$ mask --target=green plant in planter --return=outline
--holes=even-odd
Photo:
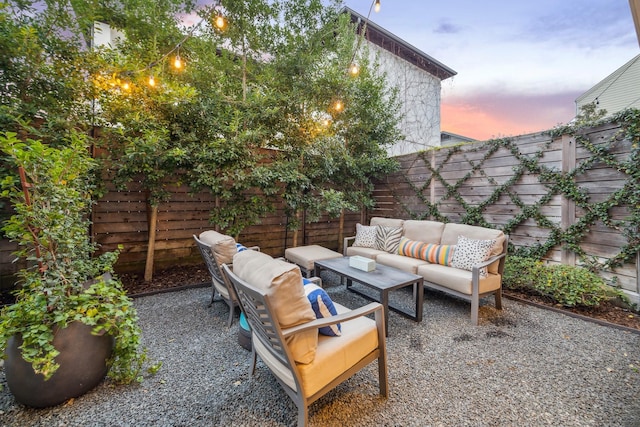
[[[49,379],[59,367],[55,359],[59,352],[53,345],[54,331],[76,321],[91,326],[93,334],[107,334],[114,338],[114,348],[111,359],[107,361],[109,377],[119,382],[140,381],[142,368],[147,358],[146,351],[140,348],[141,332],[137,324],[137,313],[118,280],[102,274],[110,273],[118,255],[115,251],[94,256],[97,246],[90,239],[88,231],[90,209],[93,203],[92,196],[96,188],[93,182],[95,162],[89,155],[86,137],[72,130],[67,138],[67,145],[58,148],[33,140],[20,141],[13,132],[0,133],[0,150],[7,155],[7,164],[21,171],[22,180],[14,175],[7,175],[2,182],[2,196],[11,200],[15,213],[2,227],[9,238],[19,243],[18,256],[27,259],[32,267],[19,271],[20,287],[16,292],[16,303],[2,309],[0,324],[0,350],[4,352],[9,339],[15,335],[20,335],[23,341],[21,352],[24,360],[32,364],[34,371]],[[150,368],[156,371],[159,365]]]

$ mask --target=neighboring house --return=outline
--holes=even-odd
[[[477,140],[475,139],[444,131],[442,131],[440,141],[441,141],[440,146],[449,146],[464,143],[473,142]]]
[[[106,46],[111,48],[115,47],[118,40],[120,39],[124,40],[124,33],[113,28],[109,25],[105,23],[97,21],[94,21],[92,36],[92,47],[97,47]]]
[[[597,109],[608,111],[606,115],[612,115],[622,110],[629,108],[640,108],[640,54],[639,54],[586,92],[576,99],[576,114],[580,114],[582,106],[595,102]]]
[[[423,150],[433,146],[440,146],[441,141],[440,126],[441,82],[457,74],[456,72],[428,55],[349,8],[345,7],[343,11],[350,14],[352,22],[357,25],[358,34],[362,33],[366,22],[366,28],[364,38],[371,53],[371,61],[378,59],[381,71],[387,73],[389,84],[398,87],[402,104],[401,112],[403,116],[400,128],[406,139],[398,142],[388,149],[389,156],[395,156]]]

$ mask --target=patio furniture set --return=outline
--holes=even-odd
[[[509,237],[497,230],[458,224],[447,224],[431,221],[406,220],[373,217],[368,227],[357,223],[356,236],[346,238],[343,254],[315,245],[287,248],[284,258],[273,258],[255,248],[244,248],[231,237],[212,231],[206,231],[194,238],[211,274],[212,282],[212,304],[217,292],[231,309],[227,325],[231,325],[236,307],[240,308],[250,327],[252,359],[251,372],[255,370],[258,355],[298,407],[298,425],[303,426],[308,424],[308,406],[373,361],[377,359],[379,388],[381,396],[388,397],[386,351],[389,311],[394,311],[417,322],[422,322],[424,287],[437,289],[471,301],[471,321],[477,326],[479,299],[494,294],[496,308],[501,308],[501,280]],[[348,289],[374,301],[362,307],[352,310],[332,301],[321,285],[320,275],[323,270],[336,274]],[[410,286],[413,291],[414,310],[407,310],[390,302],[390,293]]]

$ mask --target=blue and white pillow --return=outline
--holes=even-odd
[[[247,247],[239,243],[236,243],[236,246],[237,252],[241,252],[242,251],[247,250]]]
[[[329,317],[338,314],[332,301],[326,291],[314,283],[306,279],[303,279],[305,293],[310,302],[317,319]],[[319,333],[328,336],[341,336],[341,326],[339,323],[319,328]]]

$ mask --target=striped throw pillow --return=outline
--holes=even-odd
[[[425,260],[431,263],[450,266],[455,250],[455,245],[441,245],[411,240],[403,237],[400,242],[398,250],[398,254],[410,257]]]
[[[376,237],[376,249],[388,252],[389,253],[397,253],[399,244],[402,236],[402,229],[383,226],[377,226]]]

